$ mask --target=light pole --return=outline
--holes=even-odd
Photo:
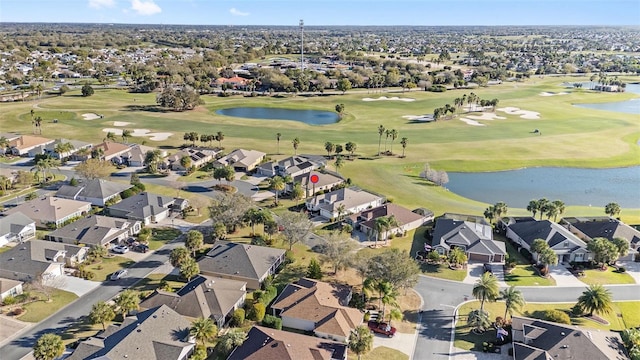
[[[303,19],[299,19],[299,24],[301,32],[301,72],[305,71],[304,70],[304,23]]]

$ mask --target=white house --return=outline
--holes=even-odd
[[[557,223],[547,220],[531,221],[517,222],[508,226],[506,236],[517,244],[530,251],[531,246],[536,239],[541,239],[548,243],[549,247],[557,254],[559,263],[580,262],[589,261],[593,259],[593,254],[587,250],[587,244],[567,229]]]
[[[35,221],[20,212],[17,212],[0,218],[0,246],[3,246],[12,241],[19,242],[25,241],[35,237],[36,231]]]
[[[349,187],[340,189],[321,195],[317,195],[307,200],[306,206],[309,211],[315,212],[319,212],[319,215],[327,219],[333,219],[343,215],[355,213],[371,208],[381,206],[385,201],[384,197],[366,191],[356,187]]]

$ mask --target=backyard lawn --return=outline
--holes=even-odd
[[[614,267],[608,266],[605,271],[598,269],[593,269],[583,270],[585,275],[584,277],[579,277],[578,279],[588,285],[599,284],[603,285],[610,284],[635,284],[633,277],[627,273],[623,273],[617,272]]]
[[[78,298],[78,296],[74,293],[61,290],[54,290],[51,296],[52,302],[46,302],[46,296],[40,294],[41,301],[36,301],[25,305],[24,308],[26,312],[17,318],[22,321],[36,323],[41,321]]]

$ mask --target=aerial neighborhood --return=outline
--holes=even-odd
[[[640,359],[640,216],[638,111],[585,106],[636,101],[640,88],[640,34],[635,27],[305,27],[302,19],[299,26],[262,27],[95,24],[50,24],[52,31],[31,23],[0,23],[0,281],[0,359],[264,360],[447,359],[527,360],[538,359]],[[88,1],[95,12],[116,5],[109,1]]]

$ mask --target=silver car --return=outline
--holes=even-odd
[[[122,278],[127,275],[128,271],[126,269],[122,269],[115,272],[111,275],[110,280],[114,281]]]

